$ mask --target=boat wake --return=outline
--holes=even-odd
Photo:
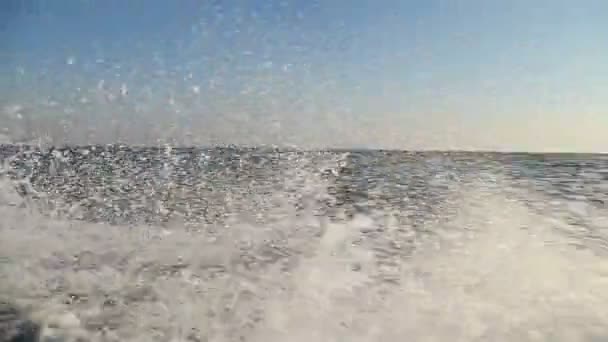
[[[333,220],[310,209],[296,209],[286,201],[272,208],[272,219],[261,223],[234,216],[219,223],[200,224],[197,229],[174,220],[164,225],[137,224],[117,225],[49,217],[32,210],[6,204],[15,202],[18,195],[11,196],[11,188],[3,187],[0,226],[1,295],[12,300],[33,321],[40,325],[40,340],[45,341],[415,341],[600,341],[608,340],[608,262],[598,250],[574,243],[578,237],[555,227],[569,225],[554,216],[531,210],[525,202],[543,203],[545,197],[509,186],[509,182],[496,176],[452,187],[438,214],[417,227],[394,215],[394,208],[385,207]],[[299,185],[306,198],[328,197],[322,190],[325,179],[299,173]],[[284,197],[273,193],[275,204]],[[599,211],[595,222],[604,222]]]

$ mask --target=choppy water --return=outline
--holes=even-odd
[[[457,153],[415,153],[374,151],[290,152],[228,148],[204,150],[137,149],[116,147],[77,148],[51,151],[19,151],[15,146],[2,149],[3,177],[0,200],[0,295],[12,299],[43,327],[42,337],[52,341],[285,341],[608,341],[608,158],[597,155],[545,155]]]

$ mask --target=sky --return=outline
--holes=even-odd
[[[2,0],[0,7],[0,130],[7,141],[31,141],[42,138],[55,144],[105,143],[202,145],[219,144],[269,144],[316,148],[466,149],[471,150],[608,152],[608,2],[547,0],[528,1],[436,0],[216,1],[192,0]]]

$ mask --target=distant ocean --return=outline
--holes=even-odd
[[[44,149],[4,144],[0,149],[0,299],[6,298],[40,329],[38,340],[57,341],[206,341],[608,341],[608,155],[390,151],[370,150],[293,151],[261,148],[151,148],[110,145]]]

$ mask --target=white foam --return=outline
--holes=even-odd
[[[383,233],[373,238],[364,233],[381,224],[372,217],[357,216],[351,222],[335,223],[309,215],[298,216],[283,210],[272,223],[262,226],[242,221],[196,233],[178,224],[170,228],[113,226],[51,219],[29,211],[7,206],[0,207],[0,257],[2,261],[0,292],[16,299],[21,306],[29,307],[37,320],[69,322],[61,333],[77,338],[85,331],[90,340],[151,341],[181,341],[207,338],[216,341],[316,341],[590,341],[608,337],[608,262],[590,249],[577,249],[570,243],[572,238],[553,228],[555,219],[533,212],[495,185],[479,184],[451,195],[456,215],[429,222],[423,232],[409,229],[406,222],[384,221]],[[394,244],[418,246],[410,252]],[[52,335],[63,327],[56,323]]]
[[[454,220],[431,228],[440,235],[421,239],[420,247],[411,258],[400,264],[400,282],[398,286],[375,284],[367,272],[355,272],[347,266],[367,254],[360,247],[352,246],[346,254],[323,253],[323,246],[317,256],[302,264],[292,279],[293,292],[270,300],[271,317],[255,339],[259,341],[405,341],[598,341],[608,337],[608,263],[589,250],[577,250],[570,245],[568,237],[558,235],[548,223],[547,217],[535,216],[524,206],[495,193],[485,193],[478,189],[459,194],[460,212]],[[364,258],[358,261],[367,264],[362,271],[375,267]],[[344,232],[344,226],[329,228]]]

